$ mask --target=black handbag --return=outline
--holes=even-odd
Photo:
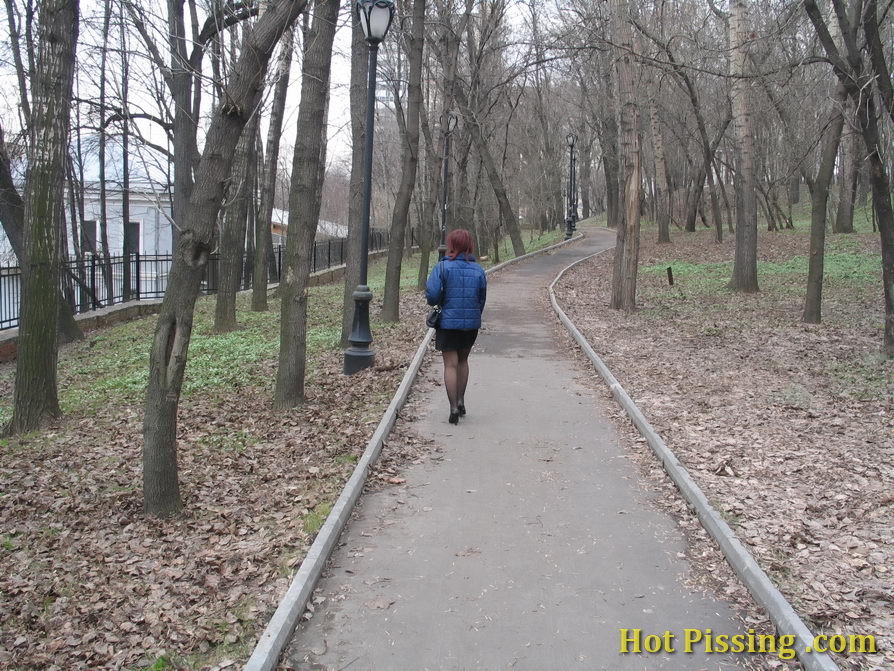
[[[429,328],[437,329],[440,325],[440,321],[442,313],[442,307],[439,303],[429,312],[426,318],[426,323]],[[446,292],[446,287],[444,284],[444,280],[443,265],[439,262],[440,269],[439,271],[442,287],[442,297],[440,302],[443,302],[443,298]]]

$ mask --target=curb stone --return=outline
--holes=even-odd
[[[806,671],[839,671],[838,665],[826,653],[804,652],[813,642],[814,636],[792,607],[714,508],[686,469],[668,447],[596,352],[559,305],[553,289],[566,272],[575,266],[598,255],[601,251],[578,260],[563,269],[548,287],[550,302],[558,317],[608,386],[613,396],[622,407],[662,464],[666,472],[690,507],[695,511],[702,525],[719,546],[727,561],[755,599],[767,612],[780,634],[796,636],[796,655]]]
[[[434,335],[434,329],[427,330],[396,392],[355,468],[303,561],[244,667],[244,671],[272,671],[276,668],[283,650],[289,642],[341,533],[344,528],[363,489],[369,470],[376,462],[386,439],[396,420],[397,414],[404,404]],[[485,271],[489,274],[533,256],[545,253],[580,240],[585,236],[581,233],[569,239],[501,263]]]

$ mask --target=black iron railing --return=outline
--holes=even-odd
[[[60,286],[63,296],[75,313],[83,313],[134,300],[156,299],[163,297],[166,291],[173,255],[130,254],[128,260],[123,256],[104,257],[91,255],[84,259],[67,261],[61,265]],[[18,324],[21,290],[21,273],[19,267],[0,267],[0,330],[15,328]],[[315,241],[312,252],[311,273],[345,264],[347,239],[342,238]],[[217,292],[219,273],[219,254],[213,254],[209,259],[200,289],[203,294],[212,294]],[[282,273],[284,247],[278,244],[275,248],[268,275],[270,283],[279,282]],[[389,236],[387,231],[371,230],[369,252],[380,251],[388,247]],[[240,289],[251,289],[251,272],[243,272]],[[254,260],[246,255],[243,259],[243,269]],[[411,231],[411,238],[415,238],[415,231]]]

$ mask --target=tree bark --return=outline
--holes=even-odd
[[[425,0],[413,0],[413,21],[408,48],[409,69],[407,110],[405,136],[402,146],[401,179],[392,216],[382,313],[383,321],[396,322],[400,320],[399,308],[401,271],[406,230],[410,204],[415,187],[419,153],[420,116],[422,101],[422,90],[421,86],[424,37]]]
[[[731,52],[730,65],[732,80],[731,94],[736,142],[736,162],[737,166],[735,183],[736,201],[736,243],[733,272],[729,287],[734,290],[749,293],[758,292],[757,263],[757,219],[753,140],[748,95],[749,82],[746,78],[747,42],[748,37],[746,0],[731,0],[730,37]]]
[[[421,129],[425,140],[426,158],[424,166],[425,170],[425,199],[422,205],[422,211],[419,228],[420,261],[417,276],[417,288],[421,290],[425,288],[429,271],[430,259],[436,227],[434,220],[440,182],[440,171],[438,167],[438,157],[434,149],[433,140],[426,113],[423,109],[421,116]]]
[[[592,139],[587,132],[587,137],[584,137],[581,145],[580,156],[580,189],[582,216],[583,219],[588,219],[591,215],[591,202],[590,198],[592,175]]]
[[[93,254],[100,254],[102,259],[102,271],[106,292],[106,305],[112,305],[114,301],[114,292],[112,271],[108,238],[108,228],[107,195],[108,191],[106,173],[106,157],[107,135],[103,124],[99,134],[99,146],[98,150],[100,199],[99,236],[99,249],[92,249]],[[100,119],[106,119],[107,58],[112,4],[111,0],[105,0],[101,50],[99,91],[100,97]]]
[[[215,223],[219,212],[238,139],[259,101],[270,56],[279,38],[306,6],[305,0],[288,0],[269,6],[248,37],[226,87],[226,95],[213,116],[188,209],[174,258],[151,349],[149,379],[145,400],[143,462],[144,507],[148,515],[163,517],[178,513],[181,509],[176,443],[177,413],[191,334],[194,309],[201,281],[207,265]]]
[[[260,200],[260,211],[256,225],[255,256],[251,309],[255,311],[266,311],[268,307],[267,302],[267,292],[269,280],[268,257],[268,247],[272,245],[271,227],[279,159],[280,145],[294,44],[294,30],[290,29],[285,35],[280,46],[281,51],[277,65],[277,78],[271,110],[267,138],[265,160]]]
[[[21,268],[27,263],[25,245],[25,204],[12,179],[10,160],[6,147],[2,123],[0,123],[0,223]],[[59,316],[58,325],[59,345],[82,339],[84,336],[74,317],[71,306],[64,299],[60,293],[57,299],[59,306]]]
[[[824,250],[826,226],[828,194],[834,171],[836,157],[844,123],[842,110],[847,100],[847,94],[843,86],[839,85],[833,105],[833,110],[824,141],[820,166],[811,196],[811,212],[810,251],[805,305],[802,320],[807,323],[821,323],[822,290],[824,267]]]
[[[670,243],[670,213],[669,190],[666,161],[664,151],[664,144],[658,112],[658,107],[654,94],[650,99],[650,122],[655,164],[656,184],[656,191],[654,200],[656,205],[656,217],[658,229],[658,243]],[[654,82],[650,82],[649,90],[659,94],[660,90]]]
[[[219,247],[219,267],[214,329],[218,333],[230,332],[236,328],[236,299],[241,284],[245,246],[246,225],[250,198],[250,187],[253,175],[252,166],[255,162],[255,150],[259,118],[259,113],[256,109],[243,130],[235,151],[232,168],[229,180],[228,201],[224,214]]]
[[[79,25],[79,6],[77,0],[45,0],[40,5],[38,21],[38,51],[36,67],[32,75],[32,124],[29,130],[29,156],[24,205],[24,246],[26,263],[22,264],[22,289],[16,367],[13,414],[5,432],[12,434],[36,430],[44,422],[61,414],[57,393],[57,324],[59,308],[59,224],[64,206],[63,187],[67,154],[75,56]]]
[[[606,188],[605,207],[608,227],[613,229],[620,230],[622,218],[620,206],[620,168],[618,152],[618,129],[616,113],[616,104],[611,75],[607,67],[604,74],[604,93],[606,102],[602,119],[600,143],[602,147],[602,159],[604,176]]]
[[[633,43],[630,26],[628,22],[629,11],[628,0],[613,0],[615,28],[614,34],[619,47],[616,58],[619,96],[621,153],[624,158],[624,208],[623,235],[617,238],[615,261],[617,271],[613,274],[619,285],[613,288],[611,308],[630,312],[636,309],[636,291],[640,227],[641,157],[639,122],[639,113],[634,92],[633,71]]]
[[[129,151],[130,121],[127,116],[123,114],[122,125],[122,186],[121,191],[122,207],[123,277],[123,288],[122,293],[123,301],[128,301],[132,298],[131,255],[139,252],[139,243],[136,250],[131,248],[131,242],[127,233],[130,221],[130,174]],[[126,29],[124,21],[124,8],[120,7],[119,37],[121,73],[121,106],[123,110],[129,110],[129,62],[127,50]]]
[[[306,367],[306,348],[308,281],[311,269],[313,248],[320,212],[322,184],[325,172],[326,128],[332,49],[340,0],[315,0],[312,25],[306,35],[302,68],[302,81],[295,149],[293,157],[289,209],[289,228],[281,289],[282,298],[279,359],[274,400],[274,406],[278,408],[294,407],[304,399]]]
[[[853,219],[857,187],[860,160],[859,139],[855,132],[850,131],[842,137],[840,158],[841,174],[839,182],[839,200],[833,232],[840,233],[853,233]]]

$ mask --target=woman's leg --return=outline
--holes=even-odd
[[[464,396],[468,382],[469,372],[469,368],[468,359],[472,348],[460,350],[456,352],[458,361],[457,362],[457,406],[463,406],[464,411]]]
[[[444,364],[444,382],[449,401],[451,414],[457,413],[458,393],[458,351],[443,351],[442,356]]]

